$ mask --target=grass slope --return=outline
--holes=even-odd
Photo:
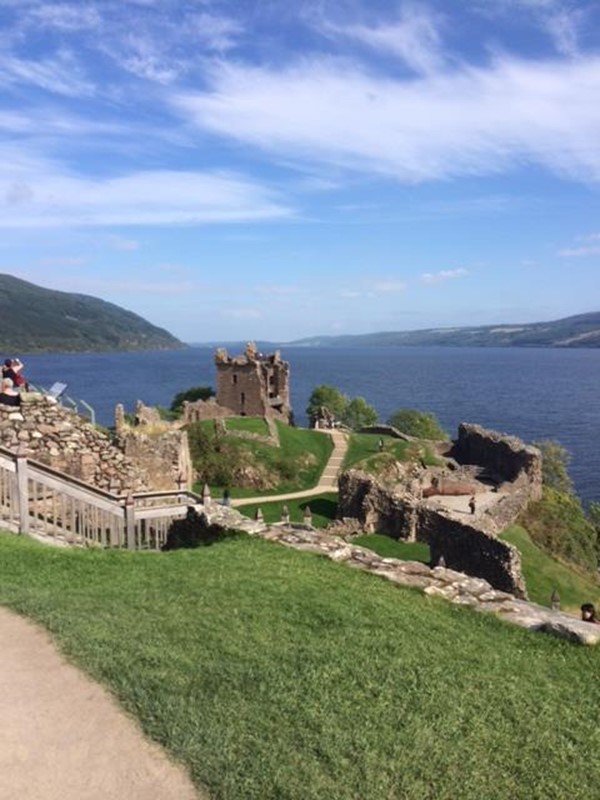
[[[89,296],[46,289],[6,274],[0,274],[0,330],[4,352],[31,352],[166,349],[184,347],[181,342],[165,330],[151,324],[141,317],[114,304]]]
[[[389,436],[381,436],[377,434],[369,434],[351,433],[349,440],[348,447],[343,464],[343,469],[359,468],[376,474],[389,466],[395,461],[403,462],[415,460],[423,461],[426,465],[431,466],[442,463],[431,450],[430,446],[424,442],[408,442]],[[382,453],[379,449],[379,440],[384,441],[384,448]]]
[[[239,511],[247,517],[254,518],[257,509],[260,508],[263,513],[264,520],[268,523],[281,521],[283,505],[287,505],[291,523],[303,523],[305,507],[310,506],[312,518],[312,525],[316,528],[324,528],[334,520],[337,508],[337,492],[328,492],[302,499],[293,499],[268,503],[253,503],[238,507]]]
[[[125,707],[140,718],[145,731],[190,767],[193,779],[219,800],[506,800],[510,798],[587,800],[596,796],[600,780],[598,709],[600,705],[599,652],[506,626],[497,620],[420,595],[317,557],[245,537],[208,548],[155,555],[123,552],[58,550],[7,535],[0,537],[0,602],[47,625],[67,655],[112,689]]]
[[[521,553],[523,570],[529,595],[532,601],[549,607],[552,592],[555,588],[560,596],[562,609],[578,613],[579,607],[585,602],[592,602],[600,608],[600,584],[587,574],[576,571],[572,565],[567,566],[546,553],[533,542],[526,530],[514,524],[504,531],[501,538],[516,546]]]

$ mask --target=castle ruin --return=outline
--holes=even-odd
[[[217,405],[231,410],[236,416],[259,416],[291,422],[291,409],[289,397],[289,363],[282,359],[279,351],[269,355],[264,355],[258,351],[255,343],[249,342],[243,354],[236,356],[229,356],[226,349],[220,348],[216,351],[215,360],[217,371]]]

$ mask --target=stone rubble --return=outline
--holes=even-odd
[[[533,631],[549,633],[566,640],[586,645],[596,645],[600,640],[600,626],[584,622],[569,615],[520,599],[509,593],[495,589],[485,579],[472,577],[458,571],[438,566],[431,568],[422,563],[382,557],[365,548],[353,545],[341,538],[301,524],[266,524],[259,520],[251,520],[232,508],[211,501],[199,507],[209,523],[240,531],[302,551],[321,554],[336,562],[377,575],[403,587],[418,589],[432,597],[439,597],[457,605],[470,607],[479,612],[494,614],[504,621]]]

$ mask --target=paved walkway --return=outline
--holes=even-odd
[[[333,429],[322,433],[331,436],[334,448],[321,476],[318,484],[310,489],[291,493],[266,496],[238,498],[231,501],[232,506],[237,507],[254,503],[268,503],[272,502],[306,498],[326,492],[337,491],[337,479],[348,448],[348,435],[341,431]]]
[[[29,621],[0,607],[0,800],[200,800],[184,769],[170,761],[161,748],[145,739],[135,722],[120,709],[110,694],[66,661],[59,653],[46,632]]]

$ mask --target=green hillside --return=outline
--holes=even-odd
[[[597,796],[600,779],[598,709],[600,702],[600,651],[510,627],[494,618],[404,589],[322,558],[244,536],[208,547],[166,554],[54,549],[9,534],[0,536],[0,602],[46,625],[68,657],[113,691],[123,706],[139,719],[144,730],[189,768],[194,781],[216,800],[517,800],[588,800]]]
[[[600,347],[600,312],[596,312],[573,316],[555,321],[521,324],[503,324],[486,326],[427,329],[414,331],[392,331],[366,334],[331,336],[316,336],[289,343],[293,345],[312,346],[380,346],[401,345],[405,346],[428,345],[494,347],[504,346],[533,347],[566,347],[570,348],[593,347]]]
[[[89,296],[46,289],[10,275],[0,273],[0,335],[5,353],[20,352],[67,352],[117,350],[172,349],[183,347],[182,343],[168,332],[151,324],[136,314],[111,303]]]

